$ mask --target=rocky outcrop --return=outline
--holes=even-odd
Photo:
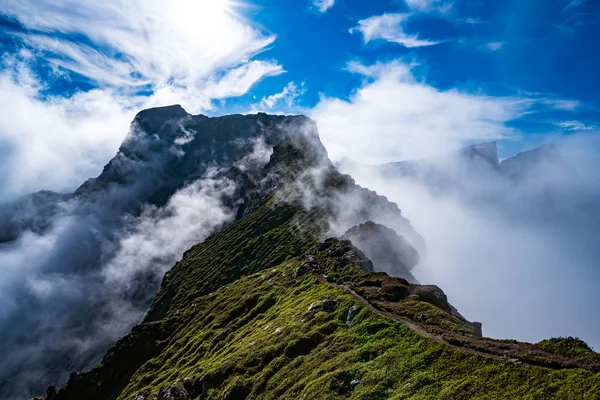
[[[416,278],[412,275],[411,271],[418,263],[420,259],[419,252],[405,239],[393,230],[381,225],[370,221],[353,227],[344,234],[342,238],[352,241],[353,244],[362,250],[373,263],[374,270],[378,272],[385,272],[392,276],[403,278],[412,283],[417,283]]]

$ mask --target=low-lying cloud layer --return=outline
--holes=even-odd
[[[394,174],[391,168],[380,169],[347,163],[341,168],[356,178],[358,183],[367,186],[401,205],[403,212],[426,241],[427,254],[413,271],[420,282],[437,284],[448,294],[450,302],[467,318],[483,322],[484,334],[493,337],[536,342],[545,338],[561,336],[579,336],[597,349],[600,345],[600,319],[594,310],[600,299],[597,289],[600,279],[597,239],[600,232],[600,206],[598,195],[574,174],[567,180],[542,161],[521,165],[519,171],[530,177],[523,180],[502,176],[483,162],[469,162],[470,168],[464,168],[460,161],[447,158],[440,160],[441,181],[437,182],[431,176]]]
[[[0,249],[0,262],[4,268],[0,284],[3,307],[0,319],[2,327],[0,351],[4,356],[0,373],[0,391],[5,398],[21,398],[41,393],[45,384],[64,384],[70,368],[76,370],[96,364],[107,348],[126,333],[130,327],[140,321],[165,272],[182,256],[183,252],[234,218],[235,212],[230,201],[235,189],[234,183],[211,170],[205,177],[177,191],[163,207],[146,206],[138,217],[124,215],[123,219],[107,208],[114,201],[109,198],[113,193],[108,192],[94,203],[85,204],[76,199],[62,205],[62,211],[53,222],[53,228],[45,234],[26,232],[14,243],[4,244]]]

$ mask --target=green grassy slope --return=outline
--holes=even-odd
[[[404,280],[370,272],[364,255],[347,243],[330,240],[320,246],[316,240],[321,221],[318,209],[308,212],[294,206],[277,204],[271,199],[231,227],[189,250],[183,260],[167,276],[147,321],[136,328],[110,351],[101,366],[72,378],[55,399],[180,399],[197,398],[220,399],[328,399],[345,398],[368,399],[498,399],[503,398],[526,399],[597,399],[600,394],[600,377],[594,372],[581,368],[545,368],[459,348],[433,336],[445,332],[467,340],[477,340],[467,324],[447,313],[444,294],[435,287],[410,285]],[[353,297],[347,289],[353,289],[377,309],[410,319],[431,333],[429,337],[375,311]],[[353,305],[355,317],[347,326],[348,314]]]

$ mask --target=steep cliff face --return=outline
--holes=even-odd
[[[173,187],[203,175],[217,160],[220,168],[212,174],[236,182],[236,190],[226,200],[237,209],[235,219],[184,253],[183,258],[166,273],[145,318],[104,355],[101,364],[87,372],[73,373],[63,389],[49,388],[47,399],[234,399],[257,398],[263,399],[516,398],[594,398],[600,391],[600,355],[572,341],[551,340],[538,345],[481,338],[481,325],[467,321],[452,307],[442,289],[377,272],[377,265],[384,262],[402,266],[402,274],[414,267],[426,245],[397,206],[381,196],[355,184],[351,177],[336,172],[317,136],[316,125],[305,117],[237,116],[214,118],[187,115],[179,106],[142,112],[133,124],[145,133],[128,137],[118,155],[106,168],[101,176],[84,184],[76,194],[93,202],[102,201],[101,192],[113,192],[151,176],[151,184],[135,190],[128,204],[164,202]],[[394,257],[378,260],[378,254],[390,251]],[[335,238],[347,231],[348,240]]]

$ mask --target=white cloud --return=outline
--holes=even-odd
[[[136,87],[149,84],[158,89],[168,85],[192,87],[221,68],[239,65],[274,41],[274,36],[265,35],[237,16],[233,15],[224,1],[175,0],[170,2],[158,0],[112,0],[82,3],[75,0],[6,0],[0,6],[0,13],[15,18],[27,27],[36,30],[41,34],[22,36],[30,46],[48,52],[47,57],[52,63],[85,76],[98,83],[118,87]],[[72,41],[64,39],[64,35],[82,35],[90,41]]]
[[[390,13],[372,17],[359,21],[357,26],[349,31],[353,33],[357,31],[362,34],[364,43],[367,43],[373,40],[384,40],[396,43],[408,48],[436,45],[441,42],[419,39],[417,35],[410,35],[405,32],[405,25],[410,16],[409,14],[395,13]]]
[[[99,167],[114,155],[127,130],[128,125],[135,113],[129,109],[130,101],[102,89],[76,93],[71,97],[51,97],[41,100],[40,92],[43,88],[28,69],[19,67],[18,71],[0,71],[0,144],[2,156],[0,164],[4,176],[0,180],[0,200],[44,188],[60,191],[72,190],[73,186],[98,173]]]
[[[292,107],[294,104],[296,99],[301,96],[305,93],[304,84],[303,82],[299,87],[295,82],[289,82],[283,89],[281,92],[271,95],[262,98],[259,104],[259,109],[267,110],[271,110],[277,106],[282,105],[289,107]]]
[[[427,246],[427,254],[413,272],[421,282],[439,285],[448,296],[449,300],[466,318],[483,322],[484,335],[504,339],[514,339],[534,342],[556,336],[578,336],[596,346],[600,344],[598,329],[600,321],[593,312],[598,300],[596,264],[598,255],[597,246],[589,240],[581,240],[584,232],[593,237],[590,231],[581,229],[574,231],[559,218],[540,220],[515,217],[515,210],[526,210],[532,206],[525,196],[531,188],[528,184],[522,187],[508,186],[496,179],[484,180],[488,176],[478,171],[455,171],[450,175],[458,182],[467,182],[483,192],[492,189],[489,193],[503,193],[484,202],[470,201],[447,192],[441,193],[430,186],[414,181],[384,177],[368,170],[362,173],[349,170],[358,183],[367,186],[400,205],[403,213],[423,236]],[[520,200],[511,205],[502,203],[508,196]],[[569,296],[555,296],[560,291],[569,291]],[[581,319],[582,314],[595,316]],[[457,190],[464,195],[465,190]]]
[[[335,2],[335,0],[312,0],[313,5],[318,11],[322,13],[326,13],[330,8],[334,6]]]
[[[235,183],[226,179],[212,177],[208,176],[191,184],[175,193],[163,208],[148,206],[141,216],[131,221],[131,227],[119,241],[119,248],[115,255],[104,267],[102,273],[106,286],[118,293],[128,290],[140,283],[135,280],[141,275],[152,274],[154,279],[159,279],[180,259],[183,252],[205,239],[223,224],[231,221],[235,216],[235,210],[224,205],[224,199],[231,197],[235,189]]]
[[[596,127],[589,125],[586,124],[580,121],[563,121],[558,123],[558,126],[568,131],[585,131],[597,129]]]
[[[430,12],[435,11],[445,13],[451,10],[454,3],[443,0],[405,0],[407,7],[414,11],[426,12]]]
[[[427,156],[460,146],[467,141],[488,141],[509,137],[515,133],[506,123],[524,115],[532,104],[532,100],[526,98],[498,97],[462,92],[456,89],[443,91],[415,79],[410,66],[398,61],[387,63],[380,63],[368,66],[356,63],[350,65],[349,70],[369,78],[348,100],[324,97],[312,111],[312,117],[318,121],[322,139],[332,158],[348,157],[367,163],[374,163]]]
[[[484,48],[488,51],[494,52],[503,49],[503,48],[505,44],[504,42],[497,41],[493,41],[485,44]]]

